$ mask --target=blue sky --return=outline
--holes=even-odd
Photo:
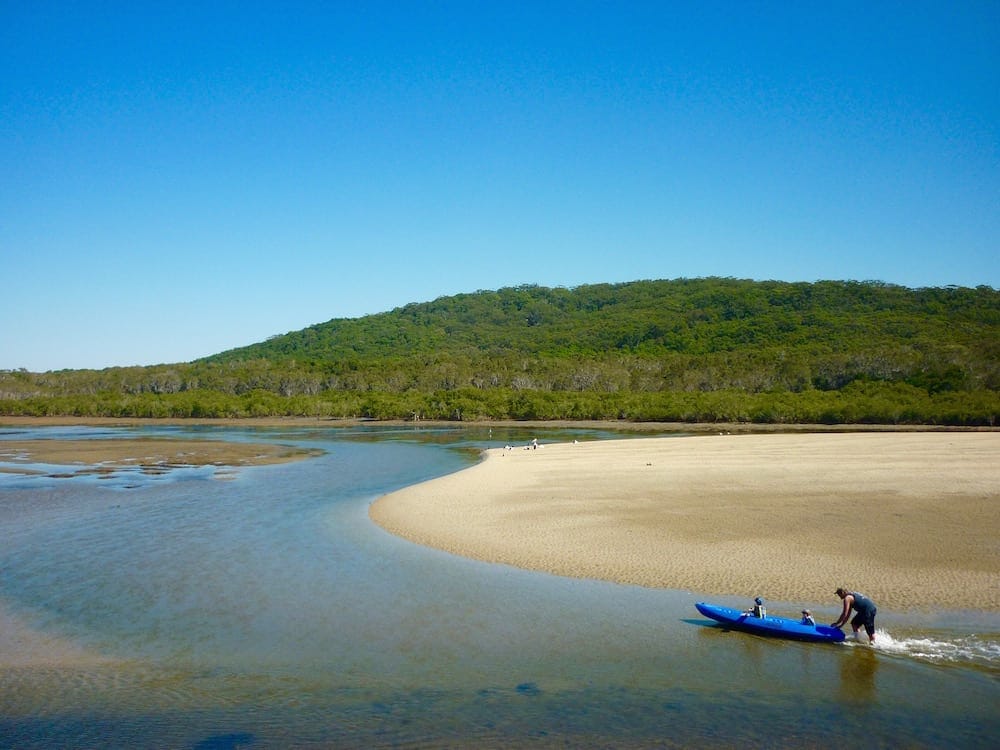
[[[909,286],[1000,284],[1000,2],[921,3],[325,2],[97,3],[0,0],[0,368],[38,371],[187,361],[338,317],[355,317],[450,294],[529,283],[551,286],[714,275],[795,281],[873,279]]]

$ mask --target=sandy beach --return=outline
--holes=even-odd
[[[766,598],[836,608],[835,588],[841,585],[867,592],[884,610],[967,609],[1000,612],[1000,432],[916,433],[785,434],[666,437],[545,445],[538,449],[489,450],[483,462],[466,470],[382,497],[370,507],[371,518],[386,530],[416,542],[472,558],[569,576],[601,579],[630,584]]]

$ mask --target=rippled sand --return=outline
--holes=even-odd
[[[52,665],[78,667],[90,667],[110,663],[109,659],[81,647],[57,636],[45,633],[35,629],[18,616],[7,609],[3,602],[0,602],[0,669],[27,666],[35,667]]]
[[[883,609],[975,609],[1000,612],[1000,432],[940,433],[785,434],[656,438],[548,445],[536,450],[490,450],[486,460],[470,469],[385,496],[372,505],[370,517],[387,530],[414,541],[473,558],[564,575],[720,594],[734,594],[831,606],[839,604],[832,592],[839,585],[867,592]]]

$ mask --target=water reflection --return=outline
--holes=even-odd
[[[874,649],[865,645],[851,645],[841,650],[846,651],[840,661],[840,698],[847,703],[867,703],[873,700],[876,694],[876,676],[879,666],[879,658]]]

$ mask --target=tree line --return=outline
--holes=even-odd
[[[132,417],[298,416],[460,419],[606,419],[796,423],[882,423],[993,424],[1000,409],[1000,293],[988,286],[912,289],[875,282],[788,283],[709,278],[588,285],[571,289],[524,286],[456,295],[355,319],[336,319],[186,364],[46,372],[0,371],[0,413]]]

